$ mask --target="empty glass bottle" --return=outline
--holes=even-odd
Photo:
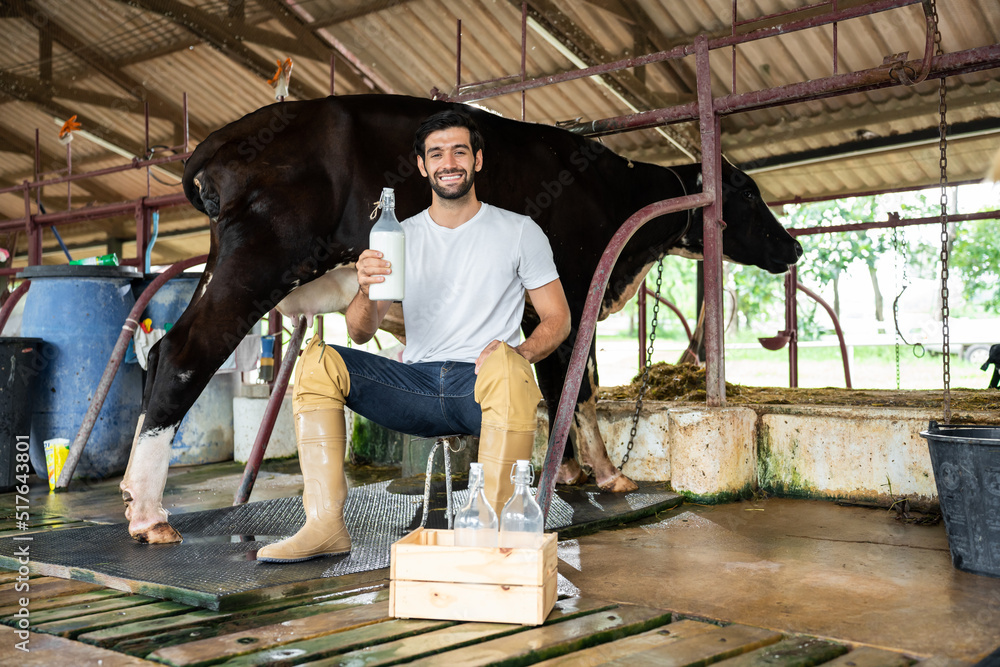
[[[403,229],[395,215],[395,197],[393,188],[383,188],[380,203],[381,214],[370,233],[369,248],[383,252],[383,259],[390,262],[391,273],[384,276],[385,280],[379,283],[369,285],[369,299],[373,301],[402,301],[405,294],[404,276],[405,272],[405,237]]]
[[[499,546],[509,548],[538,548],[544,528],[544,518],[540,507],[530,492],[530,486],[533,480],[533,470],[529,460],[517,460],[512,469],[511,477],[515,487],[514,492],[503,508],[500,521]]]
[[[482,463],[471,463],[469,477],[469,499],[465,506],[457,513],[454,524],[455,540],[455,546],[492,547],[497,547],[498,531],[498,520],[496,514],[488,502],[485,495]]]

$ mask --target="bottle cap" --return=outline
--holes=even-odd
[[[510,479],[512,482],[516,482],[516,477],[527,477],[526,483],[530,485],[534,479],[534,470],[529,460],[516,460],[511,469],[510,475]]]

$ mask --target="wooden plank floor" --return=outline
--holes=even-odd
[[[830,667],[957,667],[967,663],[931,658],[920,663],[901,654],[872,647],[856,647],[823,639],[734,624],[726,625],[676,617],[666,610],[579,598],[561,599],[543,626],[535,627],[499,624],[396,619],[388,618],[387,582],[268,602],[231,612],[216,612],[76,582],[43,577],[29,579],[28,653],[17,650],[19,624],[23,622],[16,573],[0,573],[0,663],[24,665],[116,665],[164,664],[177,666],[324,665],[518,665],[539,664],[548,666],[629,665],[756,667],[807,667],[821,664]]]

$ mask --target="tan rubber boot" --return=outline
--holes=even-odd
[[[475,398],[482,408],[482,422],[479,447],[479,462],[483,464],[486,498],[499,517],[503,506],[513,493],[514,486],[510,479],[512,465],[519,459],[530,459],[535,435],[537,406],[541,396],[528,361],[504,343],[492,353],[482,365],[475,386]]]
[[[293,393],[293,408],[300,465],[303,476],[303,504],[306,516],[306,524],[293,536],[260,549],[257,554],[257,561],[282,563],[302,561],[317,557],[350,552],[351,539],[344,522],[343,508],[348,492],[344,466],[346,447],[346,428],[343,408],[345,397],[349,391],[349,375],[341,357],[333,348],[328,347],[317,337],[313,337],[300,360]]]

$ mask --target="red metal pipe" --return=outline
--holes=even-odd
[[[706,399],[708,407],[720,407],[726,404],[725,384],[722,300],[723,277],[722,256],[722,231],[726,225],[722,219],[721,148],[721,117],[714,111],[711,87],[712,76],[709,59],[708,39],[700,34],[695,41],[697,53],[696,70],[702,157],[703,192],[711,198],[711,203],[703,210],[703,244],[705,331],[704,345],[706,356]]]
[[[520,81],[524,82],[526,78],[526,47],[527,25],[527,0],[522,0],[521,25],[521,52],[520,75]],[[521,120],[526,121],[526,91],[521,90]]]
[[[575,344],[570,360],[555,417],[551,426],[545,465],[539,484],[539,500],[543,513],[547,515],[554,489],[556,476],[563,454],[591,344],[594,336],[601,303],[614,265],[624,246],[640,227],[650,220],[666,214],[708,205],[712,200],[709,195],[702,193],[656,202],[641,209],[630,217],[619,229],[608,244],[591,281]]]
[[[796,297],[797,273],[797,265],[792,265],[786,277],[786,331],[789,337],[788,347],[789,351],[789,367],[790,387],[794,388],[798,387],[798,352],[797,329],[797,301]]]
[[[794,237],[839,232],[864,230],[871,229],[904,227],[928,224],[940,224],[941,216],[907,219],[900,219],[896,214],[890,214],[890,218],[885,221],[868,222],[851,224],[824,226],[807,228],[797,228],[787,229],[788,233]],[[1000,219],[1000,210],[991,210],[991,211],[963,214],[948,214],[948,222],[987,220]]]
[[[842,356],[842,360],[844,368],[846,388],[851,389],[852,387],[847,349],[843,333],[839,321],[832,307],[815,292],[801,284],[796,283],[797,288],[813,299],[825,309],[831,318],[837,335]]]
[[[300,350],[306,327],[306,317],[300,316],[290,339],[286,357],[281,364],[268,401],[257,436],[247,462],[241,482],[235,495],[233,505],[242,505],[248,501],[257,476],[285,394],[292,371]]]
[[[692,336],[692,332],[686,319],[677,306],[668,300],[652,292],[643,283],[639,289],[637,302],[638,316],[639,368],[644,368],[646,361],[646,352],[647,330],[646,321],[647,305],[646,301],[647,296],[651,296],[659,302],[672,310],[677,316],[685,330],[687,339],[690,343]]]
[[[66,159],[67,165],[66,172],[68,176],[72,176],[72,142],[66,143]],[[72,181],[67,182],[67,211],[72,208]]]
[[[839,25],[836,21],[832,23],[832,36],[833,64],[832,71],[834,75],[838,74],[839,64],[838,30]],[[837,0],[832,0],[832,7],[834,12],[838,12],[838,7]]]
[[[815,80],[715,98],[714,105],[716,112],[725,115],[819,99],[832,96],[903,85],[892,77],[890,68],[884,66],[847,74],[840,74]],[[598,136],[695,120],[700,116],[696,101],[680,105],[603,119],[566,127],[587,136]],[[1000,67],[1000,43],[943,55],[933,59],[929,78],[938,78]],[[920,61],[914,60],[904,64],[914,69],[919,66]]]
[[[685,330],[687,338],[690,341],[693,335],[689,325],[686,319],[678,307],[668,300],[660,296],[651,293],[647,291],[649,293],[661,303],[671,309],[677,316]]]
[[[815,100],[837,95],[903,85],[892,77],[892,70],[886,66],[850,73],[836,75],[824,78],[745,93],[716,98],[714,107],[716,112],[725,115],[795,103]],[[939,78],[1000,67],[1000,43],[934,57],[928,77]],[[916,70],[921,61],[912,60],[902,65]]]
[[[31,215],[30,222],[37,226],[53,226],[104,217],[133,214],[137,205],[142,205],[149,209],[158,209],[187,204],[187,200],[183,192],[155,197],[143,198],[129,201],[92,206],[61,212]],[[24,218],[0,221],[0,231],[8,229],[17,229],[25,225],[28,220]],[[28,262],[36,264],[40,262]]]
[[[120,172],[132,169],[138,169],[172,162],[186,160],[192,152],[186,152],[169,156],[165,156],[143,160],[135,156],[130,163],[113,167],[56,178],[32,182],[27,185],[31,188],[37,188],[52,185]],[[21,189],[24,185],[18,185],[0,189],[0,194],[11,192]]]
[[[25,216],[19,224],[12,221],[10,228],[16,229],[23,224],[26,230],[26,234],[28,242],[28,260],[29,264],[40,264],[42,255],[42,246],[41,231],[39,227],[32,224],[29,184],[25,181],[23,185],[24,200],[25,206]]]
[[[336,56],[331,54],[330,71],[330,94],[331,96],[335,94]]]
[[[274,336],[273,362],[280,370],[282,362],[282,344],[284,332],[283,317],[277,309],[272,309],[268,315],[268,335]],[[276,379],[269,383],[273,389]]]
[[[88,440],[118,369],[124,357],[128,345],[138,325],[138,319],[153,296],[163,284],[187,268],[207,261],[207,254],[175,263],[155,279],[140,295],[125,321],[108,363],[91,400],[82,423],[71,448],[62,472],[56,484],[57,488],[63,489],[67,488]]]
[[[28,290],[30,286],[30,280],[24,280],[18,287],[13,290],[0,310],[0,333],[6,325],[8,319],[14,308],[20,299]]]
[[[809,197],[804,197],[798,196],[791,199],[779,200],[770,202],[767,206],[776,207],[793,204],[800,204],[829,201],[835,199],[853,197],[860,197],[894,193],[909,192],[928,189],[931,186],[925,185],[912,185],[895,188],[851,192],[833,196],[827,195],[820,195]],[[949,186],[976,184],[980,183],[982,179],[969,179],[969,180],[949,182]],[[753,173],[752,167],[748,173]]]
[[[607,73],[685,57],[695,53],[695,45],[686,43],[669,50],[616,61],[592,67],[562,73],[450,97],[449,102],[466,102],[498,97],[512,93]],[[900,8],[917,3],[922,0],[878,0],[874,2],[861,3],[857,6],[830,13],[760,29],[739,35],[732,35],[711,39],[708,44],[710,50],[726,47],[793,32]]]
[[[644,369],[646,362],[646,354],[647,328],[646,321],[647,309],[646,296],[648,291],[644,281],[639,290],[639,296],[637,304],[638,308],[638,331],[639,353],[639,369]]]

